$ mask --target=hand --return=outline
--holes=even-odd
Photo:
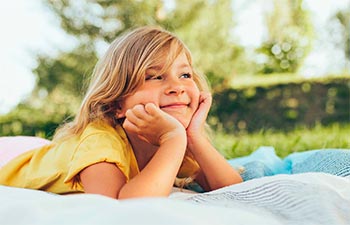
[[[185,130],[181,123],[177,120],[171,116],[161,110],[152,103],[148,103],[145,105],[140,104],[135,106],[131,109],[127,110],[126,114],[126,118],[122,126],[128,131],[137,134],[139,138],[145,141],[154,145],[158,146],[174,137],[178,137],[182,135],[186,138]]]
[[[199,105],[196,111],[193,116],[189,125],[186,130],[188,139],[189,138],[194,137],[199,135],[203,135],[206,120],[212,103],[212,97],[210,93],[208,92],[201,92],[200,94]]]

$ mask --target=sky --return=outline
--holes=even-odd
[[[31,70],[36,67],[35,56],[40,53],[44,53],[52,55],[57,54],[58,50],[67,49],[73,46],[73,41],[63,32],[59,29],[59,23],[49,10],[42,5],[41,1],[35,0],[13,0],[9,1],[2,1],[0,9],[0,26],[2,30],[0,37],[0,114],[4,114],[8,112],[29,95],[35,84],[35,77]],[[264,34],[262,18],[259,16],[264,9],[265,0],[253,0],[249,1],[241,0],[236,0],[236,6],[240,13],[237,18],[238,24],[236,28],[236,32],[242,45],[249,47],[256,46],[263,40]],[[324,27],[327,20],[332,13],[337,9],[346,7],[350,4],[350,0],[305,0],[305,7],[311,10],[316,28],[320,30]],[[329,46],[327,51],[323,51],[328,47],[319,48],[312,52],[306,61],[306,65],[304,69],[304,74],[316,74],[329,71],[338,71],[333,63],[327,63],[331,54],[342,54],[338,52],[332,52],[333,48]],[[327,39],[326,35],[323,39]]]

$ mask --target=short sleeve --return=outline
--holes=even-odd
[[[83,139],[76,149],[69,164],[69,170],[67,175],[64,181],[66,183],[74,182],[74,178],[85,168],[96,163],[103,162],[115,163],[125,176],[128,181],[130,178],[130,166],[132,157],[129,155],[131,154],[126,147],[126,146],[122,139],[114,136],[108,133],[99,133],[97,134],[89,135]]]

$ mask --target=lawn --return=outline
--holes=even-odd
[[[339,124],[332,124],[334,125],[326,126],[318,125],[312,128],[296,128],[295,130],[287,132],[280,132],[269,130],[261,130],[260,132],[249,134],[245,133],[234,135],[232,134],[216,133],[213,138],[213,142],[217,149],[228,159],[242,156],[246,156],[261,146],[274,146],[277,155],[284,157],[291,153],[317,149],[334,148],[345,148],[350,149],[350,124],[341,125]]]

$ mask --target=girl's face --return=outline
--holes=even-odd
[[[133,108],[135,105],[140,104],[153,103],[165,112],[174,117],[187,128],[192,118],[198,107],[200,92],[193,78],[193,72],[185,53],[181,53],[174,61],[173,63],[164,74],[160,74],[161,68],[151,68],[146,71],[145,82],[138,88],[134,94],[127,97],[124,100],[121,104],[121,110],[118,114],[118,118],[125,117],[125,112],[129,109]]]

